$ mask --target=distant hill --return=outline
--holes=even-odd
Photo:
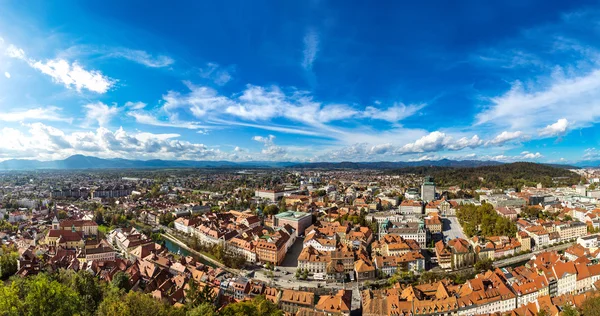
[[[582,168],[589,168],[591,167],[596,168],[600,167],[600,160],[590,160],[586,161],[581,161],[575,164],[575,166]]]
[[[432,166],[439,167],[450,167],[454,168],[461,167],[469,167],[488,166],[501,165],[501,162],[493,161],[465,160],[455,160],[444,159],[440,160],[431,160],[399,162],[326,162],[306,163],[302,163],[290,166],[290,167],[295,168],[320,169],[392,169],[412,167]]]
[[[331,169],[395,169],[421,167],[470,168],[489,166],[499,166],[505,164],[495,161],[463,160],[448,160],[450,159],[417,161],[411,162],[325,162],[307,163],[260,161],[241,162],[221,161],[162,160],[132,160],[119,158],[107,159],[81,155],[74,155],[62,160],[46,161],[18,159],[13,159],[0,162],[0,170],[39,170],[43,169],[58,170],[85,169],[136,169],[185,168],[284,168]],[[561,165],[554,165],[559,168],[576,168],[571,166]]]
[[[482,187],[495,188],[519,188],[523,186],[534,186],[541,182],[544,187],[549,187],[561,185],[570,185],[577,184],[580,180],[580,176],[561,165],[557,167],[550,165],[525,162],[514,163],[466,168],[464,167],[455,168],[434,166],[430,167],[423,166],[419,167],[412,167],[390,170],[390,173],[399,174],[397,173],[406,174],[429,175],[433,176],[436,184],[443,187],[452,186],[456,186],[473,189]]]
[[[120,168],[127,169],[141,168],[139,169],[166,168],[245,168],[249,167],[254,168],[263,168],[286,167],[294,163],[286,162],[271,162],[267,161],[245,162],[240,163],[225,161],[192,161],[184,160],[180,161],[160,160],[131,160],[118,158],[112,159],[106,159],[81,155],[74,155],[62,160],[46,161],[17,159],[13,159],[0,162],[0,170],[27,170],[50,169],[62,169],[66,170],[77,169],[116,169]]]

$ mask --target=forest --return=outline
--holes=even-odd
[[[426,167],[415,167],[399,169],[389,173],[404,174],[430,175],[434,177],[436,185],[440,187],[457,186],[463,189],[477,189],[482,187],[495,188],[512,188],[519,189],[524,186],[536,186],[539,182],[545,187],[553,187],[578,184],[581,179],[579,175],[564,168],[560,168],[548,165],[524,162],[515,162],[517,163],[504,164],[492,166],[484,166],[472,168]]]

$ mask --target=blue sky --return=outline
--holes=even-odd
[[[323,161],[401,161],[446,158],[508,161],[573,162],[600,158],[600,4],[577,1],[476,1],[412,3],[387,0],[376,5],[362,1],[313,1],[169,1],[0,1],[0,160],[15,158],[50,160],[64,158],[73,154],[140,159]]]

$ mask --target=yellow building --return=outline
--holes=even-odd
[[[53,229],[48,232],[45,241],[47,245],[56,247],[61,246],[65,248],[83,248],[85,244],[84,241],[83,234],[84,233],[70,230],[57,230]]]

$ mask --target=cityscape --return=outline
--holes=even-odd
[[[584,0],[426,1],[252,0],[92,1],[0,0],[0,316],[600,316],[600,27],[600,2]]]
[[[251,304],[261,297],[272,313],[290,315],[518,315],[555,315],[583,308],[600,288],[600,208],[600,169],[567,169],[528,163],[516,163],[512,165],[473,167],[488,176],[479,180],[482,186],[468,187],[460,184],[441,186],[432,175],[400,170],[273,168],[243,169],[173,169],[51,170],[15,171],[0,174],[2,202],[0,271],[9,284],[17,279],[51,280],[65,278],[71,282],[88,275],[121,291],[122,295],[143,294],[170,313],[205,312],[238,315],[237,304]],[[67,314],[89,312],[103,314],[126,313],[105,299],[100,301],[79,301],[61,311]],[[516,181],[526,181],[524,186],[500,188],[498,184]],[[540,176],[512,177],[524,168]],[[12,284],[4,286],[3,295],[15,295]],[[11,299],[0,301],[3,310],[10,311]],[[442,182],[444,175],[433,168],[422,169],[437,174]],[[12,305],[14,314],[18,315],[23,305]],[[82,287],[77,294],[91,289]]]

